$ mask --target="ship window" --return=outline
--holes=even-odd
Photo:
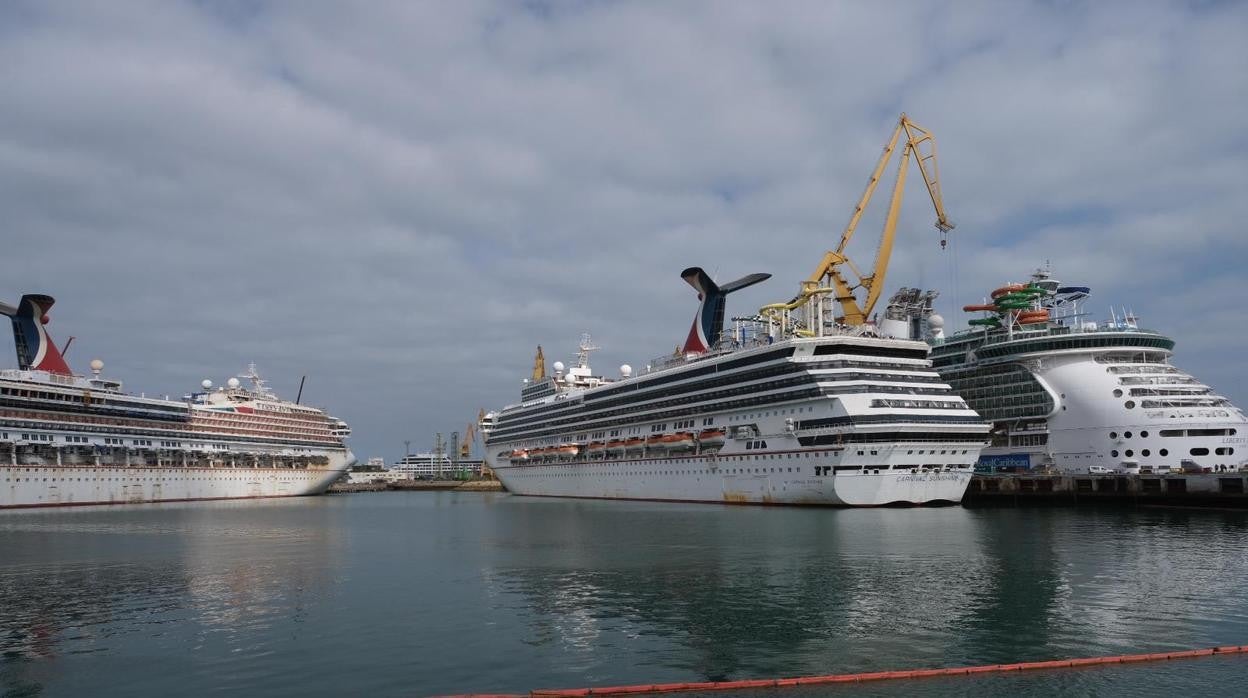
[[[1132,436],[1132,432],[1129,431],[1124,433],[1124,438],[1130,439]]]
[[[1120,453],[1116,450],[1112,450],[1111,453],[1111,457],[1117,458],[1119,454]]]
[[[1133,409],[1136,405],[1134,401],[1129,400],[1124,403],[1124,407],[1127,409]]]
[[[1159,454],[1162,456],[1168,456],[1168,449],[1160,449]]]
[[[1117,436],[1117,432],[1110,431],[1109,436],[1112,439],[1116,439],[1118,435]]]
[[[1120,389],[1116,389],[1113,391],[1113,395],[1115,398],[1119,398],[1123,396],[1123,391]]]
[[[1147,430],[1140,432],[1140,437],[1143,438],[1147,438],[1149,434]]]
[[[1195,456],[1204,456],[1209,454],[1209,449],[1204,447],[1198,447],[1190,449],[1189,454]]]
[[[1129,457],[1133,457],[1134,453],[1133,450],[1129,449],[1125,451],[1125,453],[1126,457],[1131,458]]]

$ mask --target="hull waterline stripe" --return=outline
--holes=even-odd
[[[969,676],[981,674],[1124,664],[1236,654],[1248,654],[1248,645],[1232,646],[1165,652],[987,665],[964,667],[824,675],[773,679],[758,679],[712,682],[688,682],[571,689],[541,689],[522,694],[461,694],[444,698],[513,698],[636,695],[788,687],[934,677]]]

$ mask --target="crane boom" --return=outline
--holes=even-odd
[[[841,308],[844,324],[854,326],[866,323],[880,296],[891,255],[911,156],[916,160],[937,216],[935,226],[942,234],[941,247],[945,246],[944,235],[954,227],[945,213],[938,174],[935,139],[930,132],[912,121],[902,113],[843,232],[837,248],[826,252],[813,273],[803,283],[800,293],[789,303],[766,306],[761,310],[765,314],[787,312],[805,304],[818,294],[831,292]],[[875,260],[868,274],[862,274],[846,253],[846,249],[904,133],[906,137]],[[842,270],[847,267],[858,280],[852,284]],[[860,306],[856,293],[858,289],[866,290],[866,297]]]

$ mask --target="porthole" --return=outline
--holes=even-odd
[[[1148,449],[1144,449],[1141,451],[1141,455],[1145,457],[1149,457],[1150,455],[1150,450]]]
[[[1134,401],[1129,400],[1124,403],[1124,407],[1127,409],[1133,409],[1136,405]]]
[[[1145,430],[1140,432],[1140,437],[1142,438],[1146,438],[1149,436],[1149,432]]]
[[[1134,453],[1133,450],[1129,449],[1125,451],[1125,456],[1129,458],[1133,457]]]
[[[1204,447],[1198,447],[1190,449],[1189,454],[1195,456],[1205,456],[1209,454],[1209,449]]]
[[[1112,450],[1111,453],[1111,457],[1117,458],[1119,454],[1120,453],[1116,450]]]
[[[1117,439],[1118,435],[1117,432],[1110,431],[1109,436],[1112,439]]]
[[[1120,389],[1116,389],[1112,391],[1115,398],[1119,398],[1123,396],[1123,391]]]

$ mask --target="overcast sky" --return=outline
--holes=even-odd
[[[687,333],[697,301],[678,273],[699,264],[723,280],[761,270],[774,278],[731,297],[729,314],[788,299],[838,237],[900,111],[937,135],[945,204],[957,227],[942,253],[922,182],[912,175],[885,294],[904,284],[936,288],[950,327],[965,326],[961,306],[1049,261],[1058,279],[1093,288],[1096,319],[1123,305],[1178,341],[1176,362],[1243,406],[1248,405],[1244,350],[1248,334],[1248,128],[1248,4],[1240,2],[463,2],[8,2],[0,3],[0,297],[13,304],[25,291],[56,296],[50,330],[79,372],[96,356],[130,391],[182,395],[207,377],[219,383],[254,360],[288,398],[306,373],[305,400],[351,422],[356,455],[394,458],[432,445],[434,431],[462,430],[478,411],[514,402],[539,343],[550,360],[569,360],[582,331],[601,345],[593,367],[608,376],[671,350]],[[873,257],[890,175],[851,250],[862,266]],[[0,346],[0,366],[16,365],[10,344]]]

